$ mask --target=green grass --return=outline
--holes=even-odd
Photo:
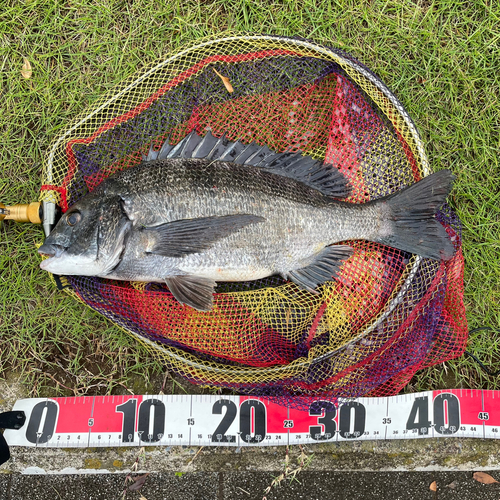
[[[228,29],[306,37],[350,51],[380,76],[404,104],[422,134],[433,169],[451,168],[458,177],[451,200],[464,225],[465,285],[467,317],[471,328],[484,325],[500,328],[500,192],[499,139],[500,93],[500,8],[497,1],[349,1],[245,1],[138,1],[68,2],[31,0],[4,2],[0,16],[0,201],[9,204],[37,200],[42,160],[50,142],[67,123],[94,100],[146,64],[194,39]],[[101,317],[55,289],[46,274],[40,270],[35,244],[43,239],[41,227],[4,223],[0,224],[0,375],[12,370],[23,378],[32,395],[60,393],[159,392],[164,381],[164,370],[142,346]],[[484,376],[469,358],[462,358],[418,373],[407,390],[420,390],[444,387],[467,387],[500,388],[499,380]],[[468,349],[489,364],[500,367],[499,335],[480,331],[469,339]],[[28,81],[20,76],[24,56],[30,60],[34,72]],[[171,390],[182,390],[173,381]]]

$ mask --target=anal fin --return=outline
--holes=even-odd
[[[189,275],[179,275],[166,278],[164,279],[170,291],[179,303],[187,305],[203,312],[208,311],[212,308],[213,302],[213,297],[214,289],[216,285],[215,281],[207,278]]]
[[[349,258],[353,253],[352,247],[341,245],[327,246],[317,254],[304,260],[304,267],[287,272],[284,277],[290,279],[300,287],[314,293],[316,288],[320,285],[336,277],[343,262]]]

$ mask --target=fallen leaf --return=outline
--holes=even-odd
[[[141,496],[139,500],[147,500],[145,497],[141,495]]]
[[[455,489],[457,485],[457,484],[454,480],[453,482],[445,486],[448,488],[453,489]]]
[[[28,59],[24,58],[23,57],[24,63],[22,67],[21,72],[21,73],[24,78],[27,79],[31,78],[32,74],[32,68],[30,63]]]
[[[229,78],[226,77],[222,75],[214,68],[213,67],[214,72],[220,77],[225,87],[229,93],[235,92],[230,82]]]
[[[430,485],[430,490],[436,492],[437,490],[437,485],[436,481],[433,481]]]
[[[473,474],[473,478],[477,481],[484,484],[488,484],[499,483],[492,476],[486,473],[482,472],[476,472]]]
[[[134,483],[127,488],[132,491],[137,491],[142,488],[144,484],[149,473],[147,473],[143,475],[136,478],[134,478]]]

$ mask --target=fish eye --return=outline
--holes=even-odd
[[[66,218],[67,222],[69,226],[73,226],[78,223],[81,219],[81,214],[78,212],[73,212],[69,214],[68,214]]]

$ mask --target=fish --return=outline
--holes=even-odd
[[[451,190],[454,177],[450,170],[438,171],[409,186],[387,196],[361,204],[349,203],[344,200],[352,190],[346,177],[335,167],[298,152],[275,152],[264,146],[214,136],[209,130],[203,137],[193,131],[174,146],[167,139],[158,152],[152,146],[141,163],[110,176],[66,211],[39,249],[39,253],[48,257],[39,265],[42,269],[57,275],[95,276],[115,280],[165,283],[177,301],[200,311],[212,310],[214,289],[217,282],[257,280],[272,275],[279,275],[311,293],[318,293],[317,287],[337,277],[343,264],[353,253],[351,240],[367,240],[432,259],[449,261],[454,253],[454,247],[444,227],[435,216]]]

